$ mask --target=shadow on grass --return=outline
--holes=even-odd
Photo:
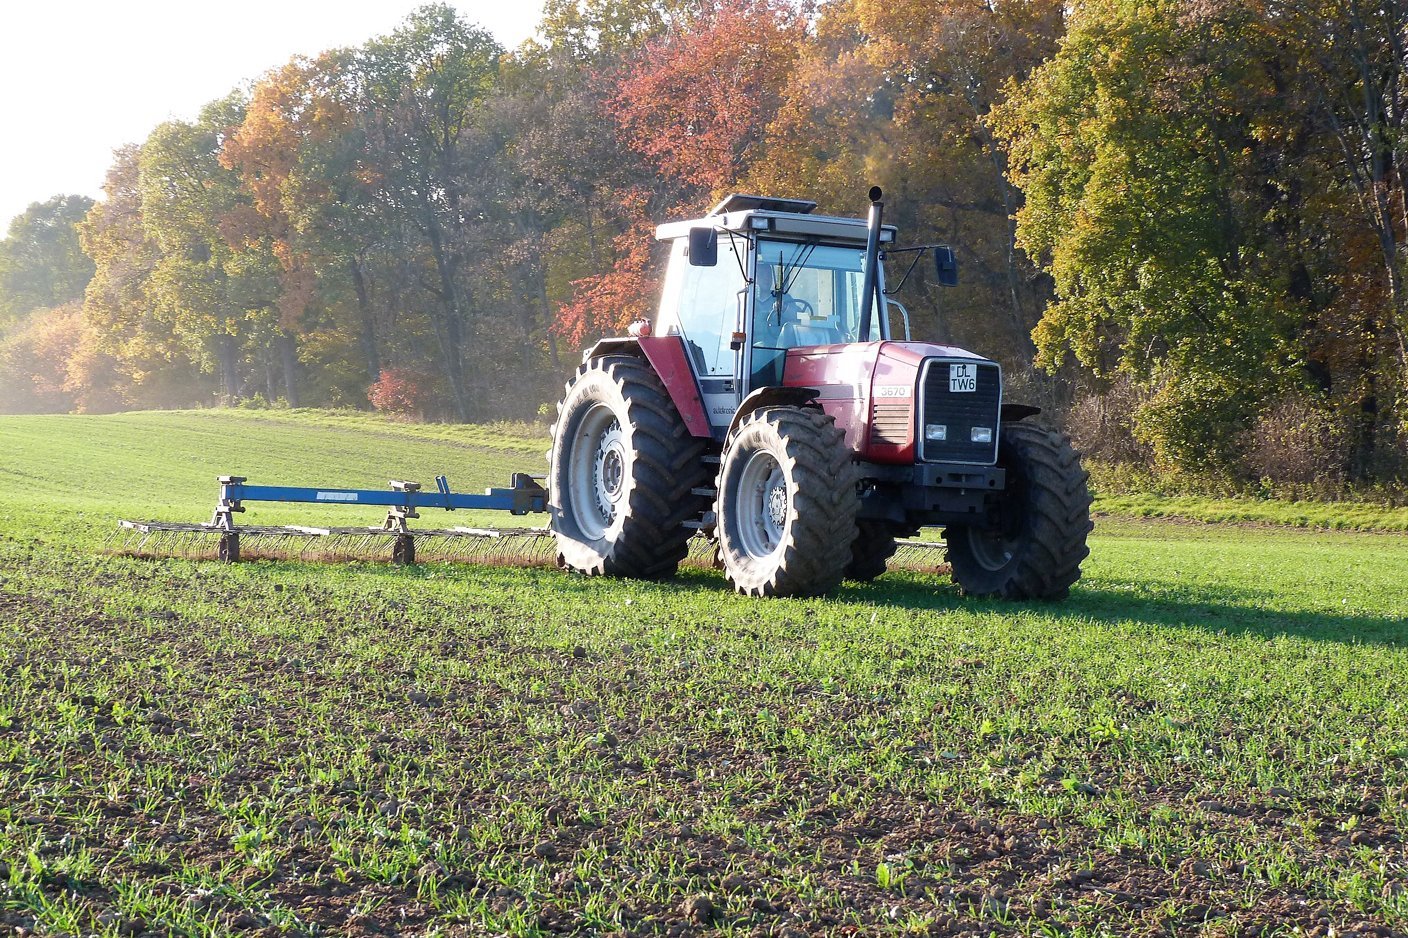
[[[1274,591],[1227,587],[1217,588],[1151,583],[1121,588],[1089,580],[1075,585],[1068,599],[1057,603],[996,601],[964,598],[946,577],[927,578],[900,572],[866,585],[846,585],[837,598],[916,610],[1022,613],[1052,620],[1076,618],[1109,625],[1143,625],[1156,628],[1192,629],[1210,633],[1246,634],[1269,638],[1281,636],[1347,644],[1408,645],[1408,617],[1377,614],[1342,614],[1326,611],[1277,609],[1273,604],[1284,597]]]
[[[1008,616],[1023,614],[1051,620],[1084,620],[1113,626],[1138,625],[1166,629],[1188,629],[1211,633],[1246,634],[1269,638],[1282,636],[1346,644],[1408,645],[1408,616],[1339,614],[1325,611],[1276,609],[1273,605],[1285,597],[1275,591],[1142,581],[1122,587],[1091,579],[1078,583],[1067,600],[1058,603],[997,601],[962,597],[948,577],[897,570],[869,584],[845,583],[831,600],[871,608],[878,606],[939,613],[962,612]],[[685,567],[675,579],[661,582],[604,580],[561,573],[547,566],[521,567],[438,562],[408,567],[360,562],[337,566],[362,578],[408,580],[509,578],[523,587],[522,576],[528,574],[561,595],[562,602],[588,609],[601,598],[601,588],[628,583],[631,590],[659,592],[713,602],[733,593],[726,580],[717,571]],[[298,561],[258,561],[269,570],[307,570],[310,564]],[[738,600],[766,605],[775,600]]]

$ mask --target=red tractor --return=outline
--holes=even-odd
[[[907,312],[885,294],[884,259],[932,252],[940,283],[956,284],[955,255],[943,245],[894,248],[896,229],[882,224],[881,192],[874,188],[868,220],[815,215],[815,202],[733,195],[699,220],[660,225],[656,237],[672,245],[659,313],[628,337],[605,339],[589,350],[559,405],[549,458],[549,507],[561,565],[588,574],[657,579],[673,576],[696,530],[716,537],[719,562],[738,592],[764,597],[826,594],[847,578],[866,581],[882,574],[899,538],[942,525],[954,581],[968,595],[1029,599],[1062,599],[1079,576],[1090,525],[1087,476],[1066,436],[1026,421],[1039,409],[1003,401],[1001,366],[961,348],[910,341]],[[903,322],[904,340],[891,338],[890,312]]]

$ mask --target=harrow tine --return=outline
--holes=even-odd
[[[375,527],[334,529],[292,525],[273,527],[249,526],[236,528],[241,537],[242,552],[247,558],[346,560],[388,560],[396,532]],[[461,527],[411,532],[418,556],[426,560],[522,566],[552,565],[555,555],[555,540],[547,527],[497,529]],[[111,550],[142,556],[172,556],[187,559],[208,559],[217,556],[216,546],[223,530],[212,525],[124,521],[103,540]],[[707,556],[707,547],[699,547],[697,552]]]

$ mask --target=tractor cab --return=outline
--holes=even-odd
[[[654,335],[680,335],[699,380],[711,426],[727,426],[742,400],[752,391],[781,384],[788,349],[876,341],[890,338],[890,326],[883,305],[865,302],[867,225],[863,219],[814,215],[815,202],[734,194],[718,204],[705,218],[660,225],[656,237],[672,244]],[[879,244],[892,244],[897,233],[892,226],[880,227]],[[883,271],[876,265],[877,288],[883,292]]]

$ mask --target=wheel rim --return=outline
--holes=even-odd
[[[625,434],[615,413],[607,404],[594,404],[583,417],[573,443],[569,465],[570,510],[576,525],[586,538],[594,540],[602,538],[612,529],[620,515],[620,505],[625,494],[629,455]]]
[[[973,557],[980,566],[986,570],[994,572],[1004,569],[1010,562],[1017,548],[1017,537],[1007,537],[1000,531],[968,528],[968,539]]]
[[[738,489],[738,531],[741,545],[746,553],[754,557],[765,557],[779,549],[785,536],[790,505],[785,474],[775,457],[766,451],[758,451],[749,457],[739,478]]]

